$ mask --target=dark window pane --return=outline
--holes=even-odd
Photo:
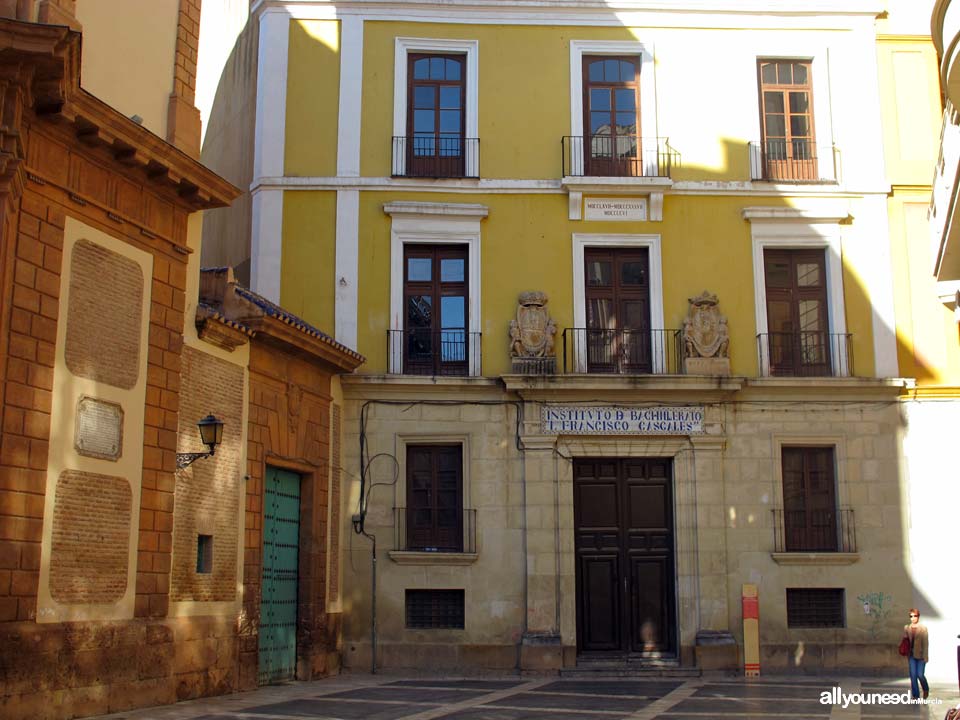
[[[452,87],[446,86],[440,88],[440,109],[461,109],[461,91],[460,87]]]
[[[636,114],[632,112],[618,112],[616,115],[616,123],[618,134],[623,133],[634,134],[636,131]]]
[[[783,115],[772,115],[768,114],[766,117],[766,133],[767,137],[786,137],[786,131],[785,120]]]
[[[779,84],[792,84],[793,81],[792,76],[792,70],[793,64],[789,62],[778,62],[778,80]]]
[[[428,157],[436,155],[435,139],[433,133],[431,132],[426,136],[418,134],[414,138],[414,155],[417,157]]]
[[[763,84],[776,84],[777,79],[776,76],[776,66],[772,63],[763,63],[761,66],[761,76]]]
[[[432,309],[432,296],[412,296],[408,297],[407,320],[407,328],[412,329],[425,328],[429,329],[431,325]]]
[[[608,111],[611,109],[610,100],[610,90],[606,88],[590,88],[590,110],[595,111]]]
[[[408,258],[408,281],[415,282],[429,282],[431,279],[432,262],[430,258]]]
[[[626,82],[633,82],[635,79],[635,67],[633,63],[625,61],[621,61],[620,66],[620,80]]]
[[[443,80],[445,77],[445,60],[441,57],[432,57],[430,60],[430,79],[435,80]]]
[[[591,286],[607,286],[611,285],[612,279],[612,266],[610,262],[597,260],[598,261],[591,261],[587,263],[587,284]]]
[[[435,107],[435,88],[432,86],[414,86],[414,109],[431,109]]]
[[[794,138],[799,137],[809,137],[810,133],[809,120],[807,116],[803,115],[795,115],[790,117],[791,134]]]
[[[789,104],[791,113],[808,113],[810,108],[809,103],[809,96],[807,92],[789,92]]]
[[[783,93],[768,91],[764,93],[764,111],[769,114],[781,114],[785,112]]]
[[[458,328],[462,329],[466,327],[465,318],[465,298],[462,296],[445,296],[441,298],[441,328]]]
[[[646,301],[632,301],[627,301],[622,304],[623,317],[619,319],[621,327],[625,329],[637,329],[644,328],[647,323],[648,311],[647,313]],[[644,342],[640,337],[634,337],[633,340],[636,343]]]
[[[619,61],[612,59],[608,59],[604,61],[604,80],[608,82],[615,82],[620,80],[619,71]]]
[[[414,64],[414,79],[427,79],[429,76],[429,58],[423,58],[418,60]]]
[[[461,61],[446,59],[446,80],[455,81],[460,80],[461,72]]]
[[[610,122],[611,118],[609,112],[590,112],[591,124],[591,134],[610,134]]]
[[[804,85],[808,83],[808,68],[806,64],[796,63],[793,69],[793,79],[795,85]]]
[[[615,98],[616,108],[618,112],[632,112],[636,110],[636,92],[631,88],[621,88],[615,90]]]
[[[465,274],[465,260],[461,259],[443,258],[441,261],[441,282],[463,282]]]
[[[459,110],[440,110],[440,128],[441,132],[450,133],[455,133],[459,132],[461,125],[461,114]]]
[[[638,261],[624,262],[621,269],[621,284],[626,285],[632,285],[643,284],[647,283],[646,263]]]
[[[601,60],[590,62],[588,72],[590,82],[598,82],[603,81],[603,61]]]
[[[613,326],[614,320],[612,305],[612,301],[600,298],[590,298],[587,307],[587,322],[588,328],[599,329],[608,329]]]
[[[458,133],[445,133],[440,135],[439,142],[439,155],[442,157],[459,157],[462,153],[462,149],[463,141],[461,135]]]
[[[431,110],[414,110],[414,133],[434,132],[435,113]]]

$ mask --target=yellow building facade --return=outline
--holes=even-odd
[[[788,3],[776,9],[750,1],[672,5],[626,1],[614,3],[408,3],[260,2],[251,7],[257,53],[237,53],[225,76],[258,78],[251,162],[224,175],[251,190],[249,219],[223,215],[207,229],[205,262],[248,267],[250,286],[367,357],[360,371],[343,378],[342,596],[344,665],[355,668],[563,669],[592,663],[740,668],[744,657],[744,586],[758,587],[760,668],[899,666],[894,641],[923,580],[910,573],[911,506],[905,399],[920,376],[916,320],[938,333],[950,327],[907,303],[927,276],[906,269],[929,189],[930,137],[939,114],[935,76],[912,85],[913,73],[931,72],[930,40],[894,29],[883,2]],[[233,98],[210,118],[214,127],[248,100]],[[918,111],[890,122],[905,93]],[[250,245],[222,230],[250,222]],[[234,161],[219,140],[209,164]],[[949,368],[957,349],[947,342],[942,368]]]

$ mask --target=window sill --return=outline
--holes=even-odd
[[[561,181],[562,186],[569,191],[599,192],[606,191],[627,194],[646,194],[652,192],[663,192],[670,189],[674,185],[671,178],[663,176],[564,176]]]
[[[828,552],[775,552],[770,555],[778,565],[790,565],[809,566],[822,565],[833,566],[854,564],[859,561],[860,553]]]
[[[427,566],[431,565],[450,566],[461,566],[470,565],[477,561],[478,553],[432,552],[400,551],[390,551],[388,554],[391,560],[400,565],[408,565]]]

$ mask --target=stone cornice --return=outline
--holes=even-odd
[[[25,113],[31,112],[39,124],[49,123],[70,131],[81,145],[97,151],[121,173],[135,175],[136,179],[161,192],[189,211],[227,206],[241,191],[196,161],[81,88],[79,83],[81,35],[64,27],[0,19],[0,82],[3,88],[3,125],[0,129],[0,148],[9,154],[12,148],[23,161],[22,136]],[[4,167],[9,167],[11,158],[4,158]]]

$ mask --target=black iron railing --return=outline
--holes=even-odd
[[[413,508],[396,507],[394,511],[395,517],[395,549],[400,551],[423,552],[453,552],[476,553],[477,511],[473,509]]]
[[[392,177],[449,178],[479,178],[479,139],[454,136],[429,136],[392,137]]]
[[[774,509],[775,552],[835,552],[852,553],[857,551],[854,512],[852,508],[841,508],[834,510],[815,511]]]
[[[757,335],[762,374],[772,376],[797,377],[844,377],[853,376],[852,333],[828,333],[816,331],[806,331],[794,333],[766,333]]]
[[[680,370],[680,331],[672,329],[611,330],[583,328],[564,328],[562,335],[562,344],[564,372],[619,374],[678,374]]]
[[[778,182],[837,182],[839,178],[839,153],[833,144],[818,144],[809,140],[770,139],[749,144],[751,172],[751,179]]]
[[[387,330],[388,352],[392,371],[404,374],[415,375],[470,376],[473,369],[478,375],[480,371],[480,351],[481,333],[457,329],[434,330],[430,329],[412,329],[408,330]]]
[[[680,166],[680,154],[668,144],[668,138],[599,134],[591,136],[563,136],[561,144],[562,176],[581,177],[670,177],[672,168]]]

